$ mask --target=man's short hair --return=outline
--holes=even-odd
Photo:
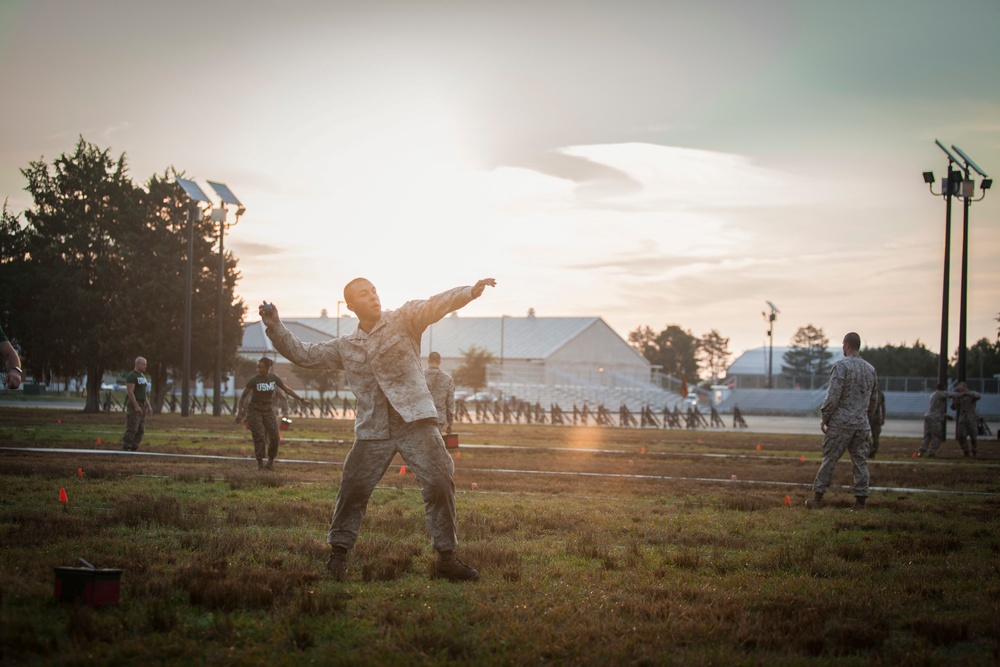
[[[861,350],[861,340],[859,334],[851,332],[846,334],[843,340],[844,344],[848,346],[850,349],[857,350]]]
[[[441,355],[437,351],[429,352],[428,359],[429,362],[441,362]]]
[[[362,277],[358,277],[348,282],[345,286],[343,292],[345,302],[349,300],[348,295],[349,290],[356,284],[363,281],[368,280]]]

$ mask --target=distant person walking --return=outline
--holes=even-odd
[[[355,332],[320,343],[304,344],[281,323],[275,304],[264,303],[258,310],[277,351],[296,365],[316,369],[343,369],[356,398],[355,442],[344,462],[342,476],[328,539],[332,551],[326,568],[338,581],[346,580],[348,551],[354,547],[370,496],[398,452],[421,484],[428,532],[437,555],[434,575],[456,581],[478,579],[478,572],[456,558],[457,520],[453,477],[454,462],[446,448],[438,426],[438,414],[422,371],[420,357],[420,338],[427,327],[479,297],[487,286],[496,286],[494,278],[480,279],[474,286],[458,287],[424,300],[409,301],[396,310],[383,311],[375,286],[368,279],[356,278],[343,288],[347,308],[358,315],[359,323]]]
[[[976,405],[982,396],[977,392],[970,390],[964,381],[956,385],[958,395],[952,400],[956,410],[956,437],[965,457],[970,457],[970,447],[966,440],[971,441],[971,458],[977,458],[978,440],[979,416]]]
[[[440,369],[441,361],[441,356],[438,352],[434,351],[428,355],[428,367],[424,371],[424,376],[438,415],[438,425],[443,433],[451,433],[452,429],[455,411],[455,403],[454,399],[455,385],[452,376]]]
[[[152,414],[152,410],[148,394],[149,383],[144,373],[147,366],[147,360],[142,356],[135,358],[134,369],[126,375],[126,399],[125,403],[126,421],[126,426],[123,438],[123,450],[130,451],[137,451],[144,435],[145,416]]]
[[[13,390],[18,389],[23,379],[23,371],[20,366],[21,363],[17,352],[0,326],[0,355],[6,370],[6,377],[4,383],[7,388]]]
[[[867,456],[869,447],[870,423],[875,414],[877,395],[877,377],[874,367],[860,357],[861,339],[857,333],[851,332],[844,337],[842,346],[844,358],[834,364],[826,397],[821,409],[821,429],[823,433],[823,459],[813,484],[814,497],[805,503],[811,508],[822,508],[824,495],[830,487],[836,464],[845,451],[849,452],[853,468],[855,509],[864,509],[869,495],[869,472],[867,466]]]
[[[303,403],[309,403],[286,386],[282,379],[271,371],[273,360],[263,356],[256,364],[257,374],[249,379],[241,396],[235,421],[238,424],[246,420],[252,435],[256,460],[258,469],[273,470],[273,464],[278,452],[280,439],[277,417],[273,407],[273,398],[275,391],[284,392]],[[264,460],[265,454],[267,458],[266,464]]]
[[[928,411],[924,417],[923,440],[917,453],[917,457],[936,457],[939,448],[944,438],[947,415],[947,400],[958,396],[957,392],[946,391],[944,383],[939,383],[930,398]]]
[[[879,446],[880,434],[886,418],[886,408],[884,392],[880,388],[876,388],[876,395],[877,405],[873,416],[870,421],[871,437],[871,445],[868,457],[870,459],[874,459],[877,453]]]

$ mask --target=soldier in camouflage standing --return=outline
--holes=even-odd
[[[152,412],[151,405],[148,399],[148,381],[144,374],[147,364],[147,360],[140,356],[135,359],[133,370],[128,373],[125,380],[126,384],[126,399],[125,403],[126,421],[126,426],[123,438],[123,450],[130,451],[137,451],[144,435],[144,418]]]
[[[449,374],[440,369],[441,355],[435,351],[428,354],[428,367],[424,371],[424,375],[438,414],[438,423],[440,430],[444,433],[451,433],[454,419],[454,397],[455,387],[453,379]]]
[[[855,509],[864,509],[869,492],[869,475],[867,464],[870,434],[870,420],[875,414],[877,394],[877,376],[874,367],[860,357],[861,340],[857,333],[851,332],[844,337],[843,346],[844,358],[834,364],[826,398],[821,408],[821,429],[824,434],[823,443],[823,459],[814,481],[814,497],[805,503],[811,508],[822,508],[824,495],[830,486],[836,464],[845,451],[849,452],[853,467]]]
[[[456,558],[457,528],[453,460],[446,448],[438,426],[438,413],[422,372],[420,356],[421,336],[427,327],[481,295],[486,286],[496,286],[494,278],[480,279],[475,285],[455,288],[424,300],[409,301],[396,310],[383,311],[375,286],[368,279],[358,278],[344,286],[346,307],[358,316],[359,324],[355,332],[320,343],[304,344],[281,323],[275,304],[263,303],[259,309],[269,337],[280,354],[298,366],[321,370],[343,370],[356,399],[355,441],[343,464],[341,483],[327,540],[332,549],[326,568],[340,582],[347,578],[347,553],[354,545],[370,496],[398,452],[421,484],[428,532],[437,555],[434,575],[454,581],[476,580],[479,573]]]
[[[956,398],[959,393],[946,391],[944,383],[938,383],[936,390],[930,397],[929,409],[924,418],[923,441],[917,453],[917,457],[935,457],[945,435],[945,428],[948,398]]]
[[[956,409],[956,436],[965,457],[970,457],[970,448],[966,441],[967,439],[971,441],[971,456],[976,459],[977,453],[978,426],[979,416],[976,405],[981,397],[979,393],[968,389],[967,385],[964,381],[955,385],[958,392],[953,402]]]

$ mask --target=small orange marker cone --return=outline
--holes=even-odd
[[[791,500],[789,495],[786,495],[785,498],[785,503],[784,501],[785,506],[791,506]]]
[[[283,440],[284,439],[284,435],[283,433],[279,433],[279,440]]]
[[[917,458],[917,452],[913,452],[911,459],[912,458]]]
[[[405,475],[406,473],[406,466],[404,465],[402,465],[400,469],[400,475]]]
[[[83,478],[83,472],[82,467],[79,467],[77,472],[78,476],[82,481]]]
[[[697,437],[697,441],[700,445],[702,443],[702,439],[699,437],[698,439]]]
[[[61,424],[61,418],[60,418],[58,419],[57,420],[57,424]]]
[[[646,453],[646,448],[644,447],[641,448],[641,453],[644,454]]]
[[[96,443],[97,445],[101,445],[102,443],[102,441],[100,437],[97,437]]]
[[[761,446],[759,442],[756,446],[756,450],[761,450]]]
[[[476,482],[472,482],[474,483],[471,483],[471,488],[472,490],[476,490],[478,488],[478,484]]]
[[[800,458],[801,463],[802,462],[805,462],[806,459],[804,455],[803,454]]]
[[[458,458],[462,457],[461,456],[461,452],[460,451],[456,451],[455,453],[455,457]]]
[[[59,493],[59,502],[61,503],[68,504],[68,497],[65,488],[61,486]]]

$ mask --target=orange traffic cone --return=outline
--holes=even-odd
[[[405,464],[401,466],[399,475],[405,475],[406,473],[406,468]]]
[[[96,443],[97,445],[101,445],[102,443],[102,441],[100,437],[97,437]]]
[[[789,495],[786,495],[785,498],[785,506],[791,506],[791,500]]]
[[[455,457],[458,458],[462,457],[461,456],[461,452],[460,451],[456,451],[455,453]]]
[[[61,503],[68,504],[68,497],[65,488],[61,486],[59,493],[59,502]]]
[[[761,450],[761,446],[759,442],[756,446],[756,450]]]
[[[83,478],[83,474],[82,467],[79,467],[77,472],[78,476],[82,481]]]
[[[646,453],[646,448],[644,447],[641,448],[641,453],[644,454]]]
[[[806,459],[804,455],[803,454],[800,458],[801,463],[802,462],[805,462]]]

